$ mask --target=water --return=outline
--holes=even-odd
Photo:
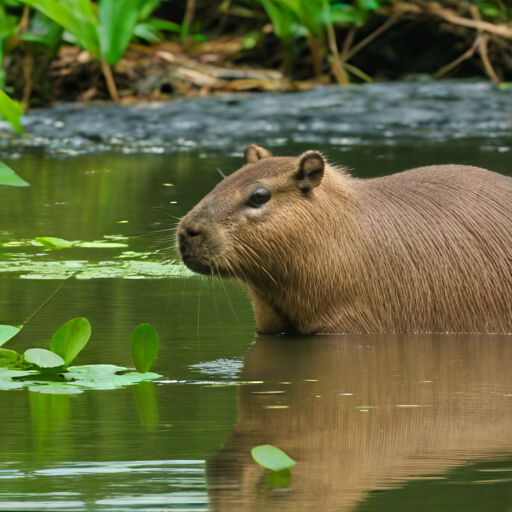
[[[216,167],[228,174],[242,165],[239,153],[191,152],[155,154],[108,152],[63,157],[42,152],[2,156],[32,187],[24,189],[0,187],[0,242],[5,243],[0,254],[0,324],[21,325],[60,285],[68,274],[76,272],[6,347],[21,351],[36,346],[47,348],[53,332],[68,319],[82,315],[90,320],[94,335],[75,363],[81,364],[105,363],[132,366],[128,340],[134,327],[147,320],[157,329],[161,342],[159,357],[152,370],[164,376],[159,381],[116,390],[88,391],[78,395],[50,395],[27,390],[0,391],[0,511],[79,511],[312,510],[397,511],[508,510],[512,481],[512,352],[510,336],[432,335],[279,337],[256,336],[250,302],[240,285],[173,273],[165,263],[175,259],[171,230],[177,220],[153,208],[161,208],[179,218],[220,180]],[[464,162],[511,175],[509,147],[495,141],[473,139],[447,142],[399,143],[316,145],[332,162],[344,163],[360,177],[383,175],[421,165]],[[298,461],[288,488],[272,488],[266,484],[266,473],[251,460],[250,448],[262,444],[277,445]],[[125,247],[75,248],[50,253],[29,243],[35,236],[53,236],[72,240],[117,242]],[[312,146],[297,143],[273,148],[276,154],[296,154]]]

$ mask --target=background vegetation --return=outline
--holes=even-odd
[[[50,104],[55,101],[105,99],[128,102],[140,99],[168,99],[175,95],[196,95],[225,90],[294,90],[331,82],[342,85],[383,80],[486,76],[497,84],[512,80],[512,7],[503,0],[472,2],[464,0],[446,0],[442,2],[383,0],[203,0],[0,0],[0,88],[27,107]]]

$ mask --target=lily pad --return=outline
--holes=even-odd
[[[94,389],[99,390],[108,390],[125,387],[145,381],[154,381],[162,376],[151,372],[140,374],[129,368],[112,365],[87,365],[70,367],[69,371],[54,375],[51,379],[35,370],[23,371],[0,368],[0,390],[7,390],[27,387],[32,391],[47,393],[56,393],[69,394],[65,391],[71,389],[70,393],[76,393],[76,390]]]
[[[32,349],[28,349],[24,354],[24,360],[27,362],[35,365],[42,369],[55,368],[64,366],[65,362],[60,356],[52,352],[45,349],[34,348]]]
[[[272,471],[280,471],[291,468],[296,465],[296,462],[280,449],[271,445],[261,445],[252,449],[251,452],[253,459],[261,466]]]
[[[20,332],[20,329],[16,327],[7,325],[0,325],[0,346],[1,346],[13,337]]]
[[[63,375],[66,380],[72,385],[90,389],[113,389],[119,387],[123,387],[147,380],[155,380],[162,376],[153,372],[138,373],[128,368],[114,365],[86,365],[84,366],[78,366],[70,367],[68,372]]]
[[[48,249],[57,250],[72,247],[74,243],[60,238],[50,237],[36,237],[34,242],[41,244]]]

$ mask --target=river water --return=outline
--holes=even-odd
[[[79,315],[89,319],[93,336],[75,364],[108,363],[131,367],[129,340],[134,326],[149,321],[160,334],[160,353],[152,369],[162,378],[122,389],[84,391],[74,395],[41,393],[27,388],[0,391],[0,511],[189,511],[204,510],[233,511],[508,511],[512,487],[512,338],[504,335],[352,335],[296,337],[256,335],[250,303],[241,285],[193,276],[180,267],[168,264],[175,259],[172,229],[180,218],[220,180],[217,167],[227,174],[241,166],[242,139],[221,150],[201,143],[178,146],[170,142],[126,146],[82,139],[76,133],[65,139],[6,145],[1,157],[32,185],[27,188],[0,187],[0,324],[22,325],[63,282],[63,286],[5,347],[21,352],[34,346],[48,348],[53,332],[66,321]],[[466,136],[411,137],[388,134],[300,141],[286,133],[262,137],[276,155],[296,154],[308,149],[319,149],[332,161],[348,166],[357,177],[379,176],[428,164],[459,163],[476,165],[511,175],[510,148],[504,133],[474,137],[467,126]],[[289,485],[275,488],[267,483],[267,473],[251,459],[251,448],[264,444],[276,445],[297,461]],[[30,242],[40,236],[114,244],[49,251]],[[51,117],[54,111],[36,114]]]

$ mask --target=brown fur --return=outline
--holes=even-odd
[[[237,277],[246,284],[252,299],[259,332],[271,333],[293,330],[301,333],[470,332],[512,332],[512,179],[481,168],[453,165],[424,167],[381,178],[362,180],[353,178],[342,169],[326,164],[319,153],[310,150],[299,157],[273,157],[263,148],[250,147],[246,152],[249,163],[222,182],[182,219],[178,231],[178,244],[184,261],[191,269],[205,274]],[[271,199],[260,207],[248,205],[249,197],[260,186],[271,191]]]

